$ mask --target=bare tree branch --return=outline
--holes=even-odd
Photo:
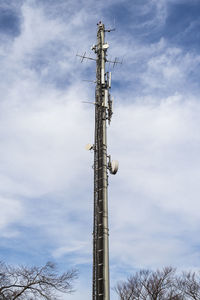
[[[38,299],[53,300],[58,299],[60,293],[72,293],[73,289],[72,284],[75,278],[77,278],[77,270],[70,270],[65,272],[60,275],[57,271],[55,264],[48,262],[44,266],[40,267],[24,267],[26,266],[16,267],[8,266],[4,263],[0,261],[0,300],[16,300],[14,299],[23,300],[40,300]]]
[[[200,275],[198,271],[198,273],[192,272],[183,272],[181,277],[177,279],[177,287],[187,296],[187,300],[188,299],[200,300]]]
[[[178,289],[176,284],[177,280],[175,274],[175,269],[171,267],[166,267],[161,270],[154,271],[148,270],[141,270],[137,272],[133,275],[126,280],[128,281],[121,282],[116,285],[115,290],[119,296],[119,300],[182,300],[186,299],[182,290]]]

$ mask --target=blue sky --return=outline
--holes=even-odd
[[[200,269],[200,245],[199,229],[200,225],[200,155],[200,102],[199,98],[200,56],[199,52],[200,26],[200,2],[196,0],[125,0],[89,1],[63,0],[25,0],[13,1],[5,0],[0,2],[0,142],[0,259],[13,264],[41,264],[49,260],[56,261],[62,270],[75,266],[80,270],[79,278],[75,285],[77,293],[62,298],[76,300],[91,297],[93,182],[93,154],[85,150],[85,144],[93,142],[94,128],[94,108],[82,102],[94,100],[94,85],[83,80],[95,80],[95,63],[90,61],[82,63],[76,58],[76,52],[93,55],[89,48],[96,42],[96,24],[100,19],[109,27],[116,26],[116,31],[105,35],[110,45],[109,56],[123,58],[124,63],[113,70],[112,94],[115,98],[113,119],[108,130],[108,152],[120,162],[119,174],[109,177],[110,248],[111,286],[138,268],[154,268],[171,265],[181,269]]]

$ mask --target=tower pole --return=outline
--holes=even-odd
[[[98,25],[97,38],[97,44],[94,48],[96,55],[96,78],[95,113],[95,132],[94,155],[94,213],[93,236],[93,300],[110,300],[109,270],[109,239],[108,216],[108,197],[107,193],[108,181],[108,167],[107,144],[107,121],[110,115],[109,110],[112,108],[108,106],[110,102],[109,87],[109,77],[105,70],[106,56],[108,45],[105,41],[105,28],[101,21]]]
[[[107,190],[108,186],[108,169],[111,174],[116,174],[118,170],[118,161],[111,161],[111,157],[107,155],[107,122],[110,123],[113,112],[112,111],[112,104],[113,102],[110,95],[111,81],[111,73],[106,71],[106,62],[112,63],[114,67],[118,63],[122,64],[116,59],[113,61],[107,59],[107,50],[110,46],[105,41],[105,32],[109,32],[116,29],[109,29],[105,30],[105,26],[100,22],[98,23],[97,38],[97,44],[92,46],[92,50],[96,53],[96,58],[86,56],[86,52],[82,55],[77,54],[78,57],[81,57],[81,63],[85,59],[96,61],[96,78],[95,101],[95,132],[94,143],[93,145],[89,144],[85,147],[88,150],[94,149],[94,204],[93,227],[93,283],[92,300],[110,300],[109,266],[109,239],[108,216],[108,194]]]

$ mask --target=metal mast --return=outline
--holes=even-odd
[[[108,208],[107,185],[108,185],[107,178],[107,146],[106,125],[107,113],[108,89],[105,79],[105,60],[107,47],[105,47],[104,38],[105,32],[104,25],[100,23],[98,26],[97,39],[97,45],[95,51],[97,55],[96,70],[96,84],[95,129],[94,158],[94,207],[93,242],[93,300],[110,300],[109,291],[109,265],[108,222]]]
[[[117,162],[113,161],[111,164],[110,158],[107,154],[107,121],[110,122],[112,114],[112,102],[109,91],[111,87],[111,73],[106,72],[105,65],[107,61],[106,56],[107,50],[109,46],[105,41],[105,26],[100,22],[98,23],[97,40],[97,44],[92,48],[96,54],[96,82],[95,105],[95,142],[93,147],[94,153],[94,212],[93,235],[93,300],[110,300],[109,271],[109,239],[108,216],[108,197],[107,193],[108,181],[108,168],[111,173],[115,174],[117,170]]]
[[[110,46],[105,41],[105,32],[109,32],[114,29],[105,30],[105,26],[100,22],[98,23],[97,38],[97,44],[92,46],[92,50],[96,53],[96,58],[88,57],[84,55],[76,55],[81,57],[81,63],[84,59],[88,59],[96,61],[96,79],[95,102],[95,138],[94,145],[87,144],[86,149],[89,150],[94,149],[94,208],[93,231],[93,287],[92,300],[110,300],[109,268],[109,239],[108,216],[108,197],[107,193],[108,181],[108,169],[111,174],[116,174],[118,169],[118,161],[111,161],[111,157],[107,155],[107,122],[110,123],[112,115],[112,100],[110,95],[111,81],[111,73],[106,71],[106,62],[113,63],[113,66],[118,63],[117,59],[111,61],[107,59],[107,50]]]

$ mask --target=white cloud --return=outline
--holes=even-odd
[[[18,200],[10,198],[7,197],[2,195],[0,198],[0,208],[1,206],[0,215],[0,223],[1,233],[1,237],[11,238],[14,236],[19,234],[19,232],[13,228],[14,229],[10,228],[9,227],[10,224],[14,224],[20,221],[24,216],[24,209],[22,203]]]
[[[22,59],[24,55],[29,55],[33,53],[35,49],[42,47],[48,42],[53,42],[60,37],[61,33],[62,26],[59,24],[58,20],[47,19],[43,13],[42,9],[33,8],[26,4],[22,5],[22,11],[23,21],[21,31],[21,35],[15,39],[14,47],[14,54],[16,59]]]
[[[200,56],[188,52],[184,53],[180,48],[173,48],[169,47],[163,49],[162,53],[152,56],[149,60],[147,64],[147,72],[143,76],[143,81],[145,85],[150,86],[154,88],[158,88],[167,87],[169,90],[169,87],[181,89],[178,86],[181,85],[181,88],[185,88],[183,86],[190,83],[187,83],[191,73],[195,70],[198,65],[200,61]]]
[[[170,264],[181,266],[193,265],[197,263],[193,248],[193,243],[199,243],[199,239],[196,235],[196,230],[199,225],[199,196],[200,165],[199,154],[200,141],[198,132],[199,124],[198,118],[200,107],[198,99],[186,99],[182,96],[177,95],[158,102],[149,100],[134,103],[118,107],[116,119],[111,130],[110,138],[115,157],[119,159],[120,163],[119,175],[111,179],[110,205],[111,223],[111,256],[116,258],[121,266],[126,265],[132,266],[132,268],[141,266],[146,267]],[[188,257],[185,261],[182,257]]]

